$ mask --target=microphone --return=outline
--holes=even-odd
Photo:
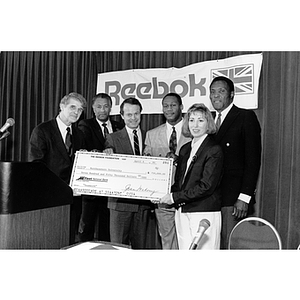
[[[13,118],[9,118],[5,121],[7,122],[0,128],[0,133],[3,134],[4,134],[7,129],[15,124],[15,122]]]
[[[201,239],[205,232],[210,226],[210,224],[209,220],[205,219],[202,219],[199,223],[198,231],[197,232],[190,246],[189,250],[196,250],[199,244]]]

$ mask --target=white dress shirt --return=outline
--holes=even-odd
[[[111,123],[109,119],[108,120],[104,122],[100,121],[96,118],[97,121],[101,129],[103,136],[105,136],[104,131],[104,126],[101,124],[105,123],[108,125],[106,126],[108,130],[109,133],[112,133],[113,131]]]
[[[142,153],[142,147],[143,149],[142,145],[143,146],[142,136],[141,132],[140,127],[136,128],[137,129],[132,129],[126,126],[125,127],[129,136],[133,151],[134,153],[134,135],[133,130],[136,130],[137,131],[137,135],[139,140],[139,143],[140,153]]]
[[[174,126],[170,124],[167,122],[166,121],[167,133],[167,142],[169,145],[169,142],[171,135],[173,131],[173,127],[175,127],[176,134],[177,140],[177,144],[178,146],[178,142],[181,134],[183,122],[183,120],[182,120],[175,125]]]
[[[59,117],[59,114],[56,118],[56,119],[58,126],[59,129],[63,140],[65,142],[67,131],[67,127],[71,128],[70,129],[70,134],[72,134],[72,128],[71,124],[70,126],[65,125]]]
[[[233,105],[233,103],[231,103],[228,107],[221,112],[221,121],[220,126],[223,122],[223,121],[229,112]],[[216,110],[215,124],[217,121],[217,119],[219,114]]]

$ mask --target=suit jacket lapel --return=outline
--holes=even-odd
[[[165,148],[169,149],[169,145],[167,137],[167,125],[166,123],[162,125],[158,134],[157,143],[157,144],[164,148]],[[189,138],[184,137],[181,133],[177,142],[177,146],[176,155],[178,155],[181,147],[183,145],[192,140]]]
[[[221,140],[224,135],[230,127],[231,125],[237,117],[238,116],[240,112],[238,108],[234,105],[233,106],[222,123],[220,128],[216,136],[216,137],[218,141]]]
[[[141,153],[145,152],[144,151],[145,145],[146,132],[145,131],[141,129],[142,141],[141,140],[142,146],[142,152]]]
[[[165,123],[161,128],[161,129],[158,134],[158,139],[157,144],[161,145],[161,147],[168,148],[169,148],[169,146],[167,140],[167,126]]]
[[[119,138],[120,142],[123,146],[124,149],[128,149],[130,153],[130,154],[134,155],[134,151],[133,151],[129,136],[127,132],[126,127],[123,128],[123,129],[119,131],[120,133]]]
[[[178,142],[176,151],[176,155],[178,155],[180,150],[183,145],[192,140],[190,139],[192,138],[188,138],[184,136],[182,135],[184,134],[181,134]]]
[[[186,150],[186,152],[181,154],[183,154],[183,156],[181,164],[181,178],[179,179],[180,185],[179,184],[180,188],[180,190],[182,186],[184,181],[186,171],[185,173],[185,171],[187,166],[187,162],[189,157],[189,155],[191,151],[191,142],[188,147],[184,150]]]
[[[53,143],[54,146],[55,144],[57,148],[63,157],[67,160],[69,160],[70,159],[67,153],[66,149],[65,144],[61,135],[56,119],[53,119],[51,123],[51,139]]]
[[[113,132],[115,132],[121,129],[120,127],[119,129],[119,123],[116,122],[112,120],[110,120],[112,127]]]
[[[103,145],[105,142],[105,140],[101,129],[99,124],[96,119],[97,118],[93,118],[92,123],[92,125],[96,133],[96,135],[99,140],[101,145]]]
[[[119,140],[119,142],[122,146],[122,147],[127,153],[127,149],[129,153],[130,154],[134,155],[134,150],[132,147],[129,136],[127,132],[126,127],[124,127],[124,128],[118,131],[119,135],[115,137]],[[141,130],[142,139],[143,140],[138,142],[142,143],[142,150],[144,150],[144,145],[146,134],[147,133],[143,130]]]
[[[184,182],[189,175],[195,163],[200,156],[202,151],[204,150],[208,142],[208,136],[207,136],[202,143],[195,154],[188,168],[187,172],[186,172],[182,182],[182,187],[184,183]],[[187,159],[188,161],[189,155],[185,162],[186,165],[187,163]]]

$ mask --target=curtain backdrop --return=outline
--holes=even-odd
[[[269,52],[263,54],[263,62],[260,86],[258,115],[262,128],[262,139],[263,147],[261,177],[259,183],[259,196],[260,200],[259,209],[259,215],[267,219],[277,228],[282,239],[284,248],[292,249],[296,249],[300,242],[300,203],[299,199],[300,191],[300,134],[299,136],[300,122],[300,52]]]
[[[80,93],[88,99],[91,98],[96,88],[97,73],[96,68],[95,55],[89,52],[1,52],[0,61],[0,82],[1,86],[0,95],[0,119],[3,124],[8,117],[14,118],[16,123],[11,129],[12,136],[1,142],[1,160],[27,161],[29,138],[32,130],[37,124],[55,117],[59,110],[59,103],[63,96],[73,91]]]
[[[96,91],[97,73],[142,68],[158,68],[181,67],[198,62],[225,58],[243,54],[258,53],[253,51],[243,52],[239,51],[223,52],[178,52],[174,51],[162,52],[131,52],[0,52],[0,121],[2,125],[8,117],[14,118],[16,122],[15,126],[10,129],[11,135],[5,140],[0,142],[0,160],[5,161],[26,161],[28,153],[28,143],[32,129],[39,123],[53,118],[57,115],[60,99],[66,94],[73,91],[80,93],[88,100],[88,107],[82,118],[88,118],[92,116],[92,111],[89,103]],[[262,129],[262,141],[263,145],[262,164],[258,185],[257,196],[256,215],[264,218],[271,222],[278,230],[283,242],[283,247],[287,249],[296,249],[300,241],[300,202],[298,198],[300,190],[299,170],[300,162],[299,146],[300,140],[298,131],[300,127],[299,107],[300,67],[300,52],[263,52],[263,61],[259,92],[259,108],[255,111],[259,119]],[[153,128],[165,121],[161,113],[153,115],[143,115],[141,126],[146,130]]]

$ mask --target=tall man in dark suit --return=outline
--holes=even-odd
[[[60,111],[57,117],[53,119],[40,124],[33,129],[30,139],[29,156],[29,161],[38,161],[42,162],[53,172],[64,181],[68,184],[70,180],[75,152],[78,150],[85,148],[84,137],[82,132],[73,125],[77,122],[86,105],[86,101],[84,97],[77,93],[73,92],[63,97],[60,102]],[[77,230],[81,211],[81,197],[74,197],[74,202],[71,206],[70,229],[70,243],[74,243],[75,239],[75,234]]]
[[[78,126],[80,130],[84,133],[86,145],[86,149],[89,151],[95,150],[103,152],[105,145],[106,135],[119,130],[125,127],[120,123],[109,119],[109,117],[112,105],[112,99],[108,94],[102,93],[98,93],[92,100],[92,106],[95,117],[89,119],[81,120]],[[89,196],[82,196],[82,212],[79,227],[79,238],[81,242],[94,240],[95,223],[98,215],[98,235],[97,239],[103,241],[110,241],[109,226],[109,210],[107,207],[107,197]]]
[[[110,234],[111,242],[125,244],[130,244],[133,249],[143,249],[147,248],[147,230],[151,215],[151,209],[154,209],[153,204],[147,200],[138,200],[118,198],[109,198],[108,202],[108,206],[110,210]],[[121,130],[113,133],[107,136],[106,149],[103,151],[109,154],[115,153],[119,154],[136,155],[142,155],[145,138],[145,131],[141,130],[140,126],[142,107],[141,103],[136,98],[129,98],[124,100],[120,107],[120,113],[125,123],[125,127]],[[137,135],[138,141],[135,141],[135,136]]]
[[[253,206],[255,202],[255,191],[261,163],[261,129],[257,118],[254,112],[249,110],[238,108],[233,104],[234,92],[234,85],[232,81],[226,77],[215,77],[211,83],[210,88],[210,99],[212,104],[216,111],[216,117],[217,133],[215,137],[217,142],[221,145],[224,156],[224,171],[221,183],[222,199],[222,220],[221,243],[221,249],[228,249],[228,241],[230,233],[237,222],[242,218],[253,212]]]

